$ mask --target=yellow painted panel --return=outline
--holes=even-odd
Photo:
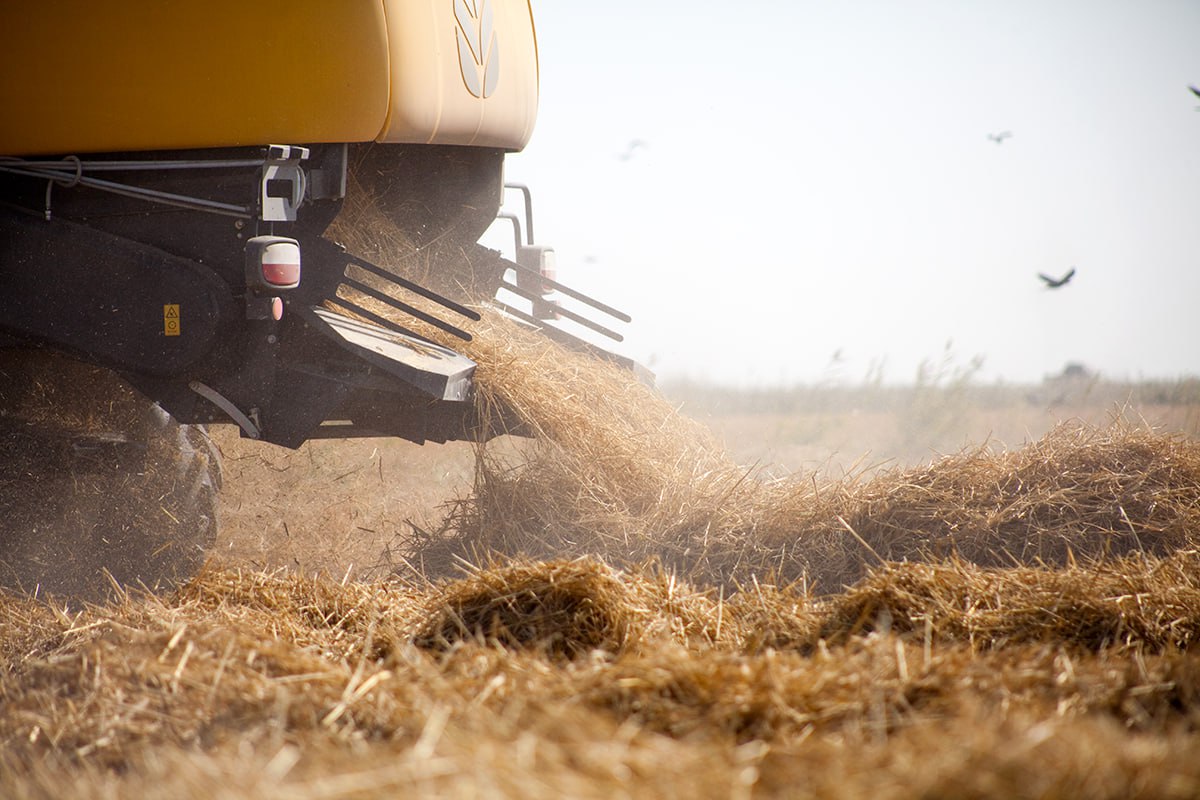
[[[379,138],[386,122],[390,82],[385,0],[69,0],[6,2],[0,22],[0,155],[23,155],[341,141],[369,141]]]
[[[538,66],[532,15],[528,0],[388,0],[388,28],[391,47],[391,102],[387,124],[380,141],[475,145],[520,150],[531,136],[538,103]]]

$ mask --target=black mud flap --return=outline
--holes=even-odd
[[[307,439],[396,436],[419,443],[482,439],[505,431],[480,422],[473,395],[474,361],[450,349],[324,308],[290,306],[293,325],[284,340],[268,419],[263,419],[262,439],[293,447]]]
[[[0,329],[26,341],[36,341],[110,367],[165,378],[181,375],[201,364],[222,344],[222,332],[237,320],[237,311],[227,285],[206,265],[168,253],[151,246],[61,218],[49,221],[0,208]]]

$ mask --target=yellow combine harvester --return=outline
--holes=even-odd
[[[0,152],[11,155],[106,152],[252,146],[273,143],[371,142],[456,145],[519,150],[532,133],[538,94],[536,48],[529,4],[510,0],[336,0],[251,1],[239,0],[123,0],[119,4],[64,0],[8,7],[0,37],[0,68],[5,76],[0,92],[6,118],[0,132]]]
[[[459,353],[426,341],[396,321],[408,316],[462,338],[457,319],[479,316],[460,302],[489,297],[504,286],[530,307],[505,306],[534,325],[570,312],[546,300],[551,290],[612,312],[551,280],[551,252],[522,237],[516,215],[516,264],[476,244],[503,204],[503,156],[524,147],[531,134],[538,98],[536,43],[530,7],[525,0],[124,0],[120,3],[64,0],[9,5],[0,31],[0,477],[0,585],[97,597],[109,586],[106,570],[121,584],[167,584],[195,569],[215,534],[216,458],[201,426],[214,422],[236,422],[245,435],[292,448],[314,437],[394,435],[420,442],[482,435],[471,403],[473,363]],[[405,261],[421,264],[418,283]]]

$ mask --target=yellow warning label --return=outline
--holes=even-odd
[[[166,304],[164,307],[164,334],[167,336],[179,336],[181,331],[180,326],[180,306],[177,304]]]

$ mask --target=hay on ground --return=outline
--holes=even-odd
[[[963,563],[898,565],[876,572],[847,597],[823,600],[783,587],[751,587],[731,601],[704,595],[658,569],[618,571],[594,559],[484,567],[460,580],[437,584],[344,584],[280,574],[210,572],[169,598],[132,596],[122,603],[65,613],[12,596],[2,599],[0,640],[11,643],[0,671],[0,792],[10,796],[284,797],[387,796],[404,793],[545,797],[629,794],[727,796],[730,785],[792,795],[798,785],[826,797],[909,797],[937,791],[971,795],[1094,785],[1095,796],[1116,797],[1132,786],[1156,796],[1183,796],[1200,789],[1195,753],[1200,665],[1191,648],[1200,611],[1195,553],[1128,563],[1123,571],[1079,566],[1063,570],[987,569]],[[489,620],[494,611],[500,624],[447,626],[447,620]],[[1051,589],[1062,601],[1054,607],[1044,600]]]

